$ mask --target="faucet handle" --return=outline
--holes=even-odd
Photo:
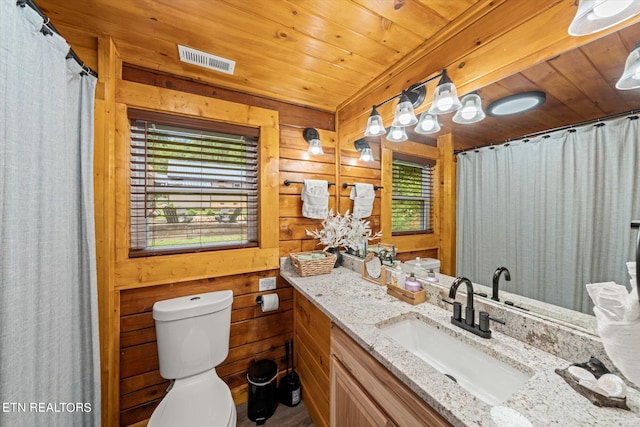
[[[494,321],[501,324],[506,324],[505,320],[491,317],[488,312],[482,311],[480,312],[479,313],[479,329],[484,332],[488,332],[490,330],[489,325],[489,320]]]

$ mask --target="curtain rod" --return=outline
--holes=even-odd
[[[28,6],[37,12],[42,18],[46,22],[44,22],[42,31],[44,35],[51,35],[46,33],[46,29],[47,29],[59,35],[61,35],[59,31],[54,27],[50,20],[39,8],[34,2],[33,0],[17,0],[16,3],[17,6],[22,7]],[[98,73],[85,64],[77,55],[71,47],[67,54],[66,58],[75,60],[82,68],[84,72],[98,78]]]
[[[602,122],[625,116],[630,116],[629,119],[638,119],[638,115],[632,116],[630,115],[638,114],[640,110],[632,110],[621,113],[613,114],[611,115],[567,125],[523,135],[516,137],[492,142],[492,143],[462,150],[454,150],[454,155],[480,149],[481,148],[499,145],[504,145],[508,146],[509,142],[540,136],[547,138],[551,136],[548,134],[564,130],[569,130],[575,132],[574,128],[591,124],[595,124],[603,127],[606,124]]]

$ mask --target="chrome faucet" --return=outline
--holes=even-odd
[[[496,269],[493,276],[493,283],[492,296],[491,300],[500,301],[499,296],[499,282],[500,276],[504,271],[505,275],[505,279],[508,281],[511,281],[511,278],[509,270],[506,267],[502,266]]]
[[[467,305],[465,309],[465,319],[462,318],[462,314],[461,303],[453,301],[453,314],[451,318],[451,323],[484,338],[491,338],[491,331],[489,328],[489,321],[492,320],[504,324],[504,320],[493,318],[486,312],[482,311],[479,314],[480,323],[476,325],[474,320],[475,316],[474,307],[474,296],[473,283],[467,278],[458,276],[452,284],[449,291],[449,298],[455,299],[458,287],[463,283],[467,286]]]

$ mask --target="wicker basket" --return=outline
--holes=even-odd
[[[313,251],[309,252],[291,253],[289,256],[294,270],[301,276],[311,276],[331,273],[337,259],[337,255],[321,251]],[[306,260],[298,259],[302,255],[308,255],[314,253],[319,253],[324,255],[325,257]]]

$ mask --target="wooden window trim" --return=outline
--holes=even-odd
[[[127,289],[159,284],[223,276],[279,268],[279,252],[278,227],[273,224],[279,217],[278,187],[279,155],[279,117],[277,111],[131,82],[118,80],[116,90],[115,139],[116,143],[115,152],[116,173],[115,180],[116,202],[115,265],[116,289]],[[129,258],[129,198],[128,194],[129,178],[128,168],[129,154],[129,122],[127,111],[130,107],[147,112],[168,113],[188,119],[202,119],[252,128],[259,136],[260,173],[258,178],[260,190],[258,234],[260,245],[255,247],[149,257]]]
[[[406,252],[433,249],[438,249],[440,245],[440,232],[441,186],[439,182],[441,167],[441,157],[439,148],[411,141],[400,143],[390,143],[383,140],[381,158],[382,180],[383,189],[382,194],[381,227],[383,231],[382,240],[394,244],[398,252]],[[435,183],[432,196],[433,204],[432,208],[434,213],[433,218],[432,232],[416,232],[392,234],[392,221],[391,217],[392,195],[392,164],[395,154],[396,158],[402,157],[406,158],[421,159],[426,163],[435,162],[435,166],[432,175]]]

